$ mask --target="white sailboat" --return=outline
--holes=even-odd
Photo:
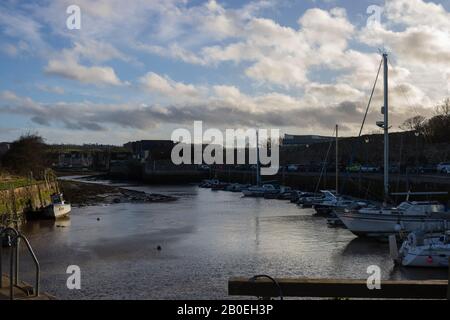
[[[414,194],[433,194],[431,193],[407,193],[407,200],[396,207],[388,207],[387,204],[389,197],[389,154],[388,89],[388,68],[387,53],[383,53],[384,79],[384,105],[381,112],[384,116],[384,121],[378,121],[376,124],[384,130],[384,203],[382,208],[364,208],[356,210],[345,210],[342,212],[336,212],[338,217],[350,231],[359,236],[384,236],[401,231],[410,232],[422,228],[439,231],[442,230],[444,220],[450,219],[450,215],[444,206],[436,202],[424,201],[420,201],[412,202],[408,201],[409,195]]]
[[[358,210],[345,210],[342,212],[336,212],[337,215],[347,228],[356,235],[361,236],[366,236],[381,237],[400,232],[411,232],[417,230],[423,229],[431,231],[440,231],[444,230],[446,221],[450,221],[450,213],[446,211],[445,206],[435,201],[404,201],[399,206],[390,208],[382,207],[372,207],[362,208]]]
[[[449,267],[450,249],[450,234],[447,232],[439,235],[433,234],[428,234],[421,232],[411,232],[403,243],[400,249],[397,252],[397,243],[394,235],[389,237],[391,256],[395,262],[403,266],[412,267]]]

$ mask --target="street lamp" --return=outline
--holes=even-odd
[[[420,134],[420,132],[419,131],[415,131],[414,134],[416,138],[415,139],[415,146],[416,144],[415,148],[416,153],[415,157],[416,161],[415,160],[416,164],[416,167],[418,167],[418,138]],[[415,168],[417,169],[418,172],[419,170],[419,168]]]
[[[366,145],[366,165],[368,165],[368,157],[369,159],[368,150],[368,144],[370,141],[368,137],[367,136],[364,140],[364,141]]]

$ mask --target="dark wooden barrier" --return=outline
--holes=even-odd
[[[283,297],[306,297],[329,298],[369,298],[392,299],[447,299],[450,293],[447,280],[381,280],[381,289],[375,289],[369,290],[365,280],[341,279],[315,279],[297,278],[295,279],[275,279],[280,286]],[[240,277],[232,278],[228,281],[228,294],[234,296],[275,297],[279,296],[279,289],[273,281],[266,279],[251,280],[247,278]]]

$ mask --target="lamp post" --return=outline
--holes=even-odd
[[[419,172],[419,170],[418,165],[419,167],[418,160],[418,138],[420,134],[419,131],[416,130],[414,133],[415,137],[415,154],[416,152],[415,159],[415,164],[417,172],[418,174]]]
[[[367,136],[364,140],[366,147],[366,165],[368,165],[368,161],[369,157],[368,152],[368,144],[370,141],[368,137]]]

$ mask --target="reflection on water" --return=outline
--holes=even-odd
[[[108,206],[73,208],[71,219],[60,221],[34,221],[24,225],[23,230],[30,240],[41,262],[43,289],[63,299],[94,298],[130,299],[207,298],[227,298],[227,279],[232,276],[250,276],[261,273],[279,277],[366,278],[366,270],[369,265],[375,264],[381,266],[384,279],[410,279],[447,278],[446,270],[432,270],[395,268],[389,257],[387,244],[369,240],[357,239],[347,230],[327,227],[325,219],[312,216],[312,209],[300,209],[287,201],[241,198],[240,194],[198,188],[194,186],[140,186],[132,185],[131,189],[170,194],[179,197],[177,202],[145,204],[116,204]],[[82,274],[82,290],[68,290],[66,286],[66,267],[73,264],[80,266]],[[22,267],[25,280],[32,279],[32,269],[26,270]]]

